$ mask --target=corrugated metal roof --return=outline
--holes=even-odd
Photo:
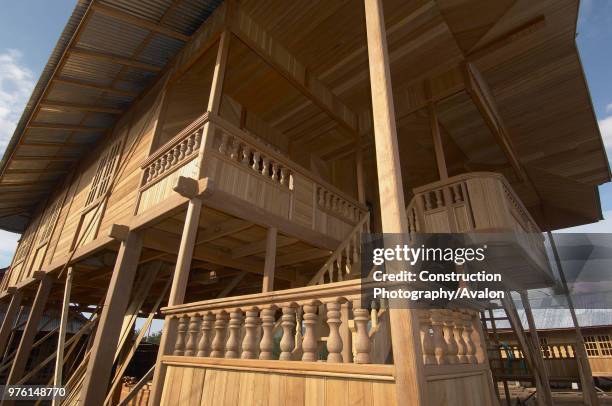
[[[550,308],[548,309],[532,309],[535,322],[538,329],[563,329],[574,328],[570,313],[568,309],[556,309]],[[575,309],[579,324],[582,328],[583,327],[612,326],[612,311],[609,309]],[[528,327],[527,318],[523,309],[517,309],[523,326],[526,330]],[[505,320],[496,321],[496,327],[499,329],[510,329],[509,323]],[[494,312],[496,317],[504,317],[504,312],[497,308]]]
[[[114,124],[120,115],[101,112],[86,111],[54,106],[40,108],[39,101],[66,103],[126,110],[136,97],[159,75],[159,71],[183,48],[185,42],[174,37],[189,36],[201,25],[221,2],[220,0],[79,0],[61,35],[25,108],[0,164],[0,228],[17,232],[22,232],[36,206],[93,143],[97,142]],[[31,124],[64,124],[100,128],[100,131],[81,131],[47,128],[29,128]],[[176,33],[153,31],[134,21],[132,15]],[[33,192],[16,204],[13,193]],[[13,161],[14,156],[35,156],[37,159]],[[36,183],[29,187],[16,186],[20,182]],[[44,146],[33,146],[28,143],[44,143]],[[62,157],[73,157],[69,161]],[[117,17],[116,12],[124,13]],[[75,143],[84,145],[74,147]],[[27,173],[33,170],[40,172]]]
[[[47,332],[52,331],[57,328],[59,328],[61,316],[58,309],[51,309],[46,311],[41,317],[38,327],[38,332]],[[67,323],[67,327],[66,332],[69,334],[76,334],[87,321],[84,317],[79,314],[71,313]],[[15,323],[16,326],[21,324],[25,325],[29,314],[29,307],[24,307],[19,318]],[[0,310],[0,319],[4,318],[4,312]]]

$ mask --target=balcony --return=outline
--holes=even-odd
[[[553,285],[553,279],[544,244],[544,236],[526,208],[502,175],[494,173],[478,172],[459,175],[414,189],[414,196],[407,209],[409,232],[413,236],[417,233],[467,233],[470,242],[478,246],[496,247],[494,256],[488,256],[485,265],[487,271],[501,273],[503,280],[510,288],[520,290],[537,288]]]
[[[143,172],[136,214],[143,213],[167,199],[173,192],[173,188],[179,176],[191,177],[197,179],[206,177],[214,183],[214,191],[249,205],[252,210],[242,210],[244,214],[272,216],[286,220],[293,224],[325,235],[336,241],[342,241],[367,212],[367,208],[348,195],[332,185],[322,180],[269,145],[223,119],[208,112],[196,120],[147,159],[141,166]],[[209,140],[202,140],[206,132]],[[205,126],[211,126],[210,130],[205,132]]]
[[[189,380],[204,403],[237,404],[250,404],[256,400],[270,399],[283,404],[340,404],[356,393],[375,393],[375,398],[386,399],[393,405],[394,381],[390,339],[389,311],[379,304],[364,306],[360,279],[313,286],[191,303],[162,309],[168,328],[166,352],[162,359],[166,374],[161,404],[171,404],[189,400],[193,393],[186,387],[172,384],[180,376]],[[457,404],[491,404],[493,390],[471,393],[459,389],[465,384],[488,387],[488,366],[478,312],[471,310],[419,310],[421,361],[425,372],[432,405],[443,405],[448,396],[458,396]],[[253,397],[253,392],[265,388],[262,393]]]

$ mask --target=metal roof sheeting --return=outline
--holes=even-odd
[[[39,101],[44,101],[119,109],[125,111],[138,95],[159,75],[159,71],[181,50],[185,42],[174,37],[189,36],[202,24],[221,2],[221,0],[79,0],[60,37],[36,85],[0,163],[0,228],[22,233],[41,198],[40,190],[49,192],[92,145],[98,141],[114,124],[120,115],[54,106],[39,108]],[[100,131],[76,131],[68,129],[30,128],[29,123],[42,124],[63,124],[101,128]],[[32,197],[21,199],[19,206],[15,206],[15,192],[33,192]],[[39,183],[30,189],[26,187],[17,189],[12,184],[17,182]],[[13,161],[14,156],[26,157],[31,156],[37,159]],[[161,29],[145,28],[150,22],[159,25]],[[145,20],[147,24],[137,23],[132,16]],[[45,143],[45,146],[27,146],[28,143]],[[83,147],[74,147],[73,143],[81,143]],[[109,92],[103,88],[118,89]],[[70,146],[60,145],[68,141]],[[94,9],[91,5],[102,6]],[[68,161],[62,157],[72,157]],[[148,68],[137,63],[147,64]]]

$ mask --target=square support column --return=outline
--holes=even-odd
[[[81,391],[79,404],[85,406],[102,405],[106,397],[110,376],[115,358],[109,355],[109,350],[113,351],[117,346],[124,316],[129,302],[142,248],[142,237],[134,231],[129,231],[119,250],[111,279],[91,350],[90,357]]]
[[[382,0],[364,0],[365,8],[368,53],[376,155],[381,211],[382,229],[383,233],[400,233],[405,234],[408,230],[397,138],[396,125],[386,35],[382,5]],[[389,311],[395,371],[395,379],[396,401],[398,406],[415,406],[427,404],[426,399],[427,388],[421,356],[421,344],[416,311],[407,308],[407,303],[396,302]],[[396,273],[402,270],[390,263],[387,267],[387,272]]]
[[[17,316],[21,303],[23,294],[19,290],[15,290],[11,297],[11,299],[1,326],[0,329],[0,356],[5,353],[7,344]]]

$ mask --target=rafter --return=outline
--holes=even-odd
[[[96,2],[93,2],[91,7],[96,12],[130,24],[142,28],[162,34],[172,38],[186,42],[191,38],[188,36],[171,29],[152,22],[121,11],[117,9],[106,6]]]
[[[101,85],[90,82],[72,79],[60,78],[58,77],[53,79],[53,83],[59,84],[63,84],[80,87],[92,89],[101,91],[111,93],[132,97],[136,97],[139,93],[139,92],[127,90],[119,89],[109,86]]]
[[[232,250],[232,258],[236,259],[265,252],[266,248],[266,240],[261,240],[238,247]],[[300,240],[294,238],[282,236],[278,236],[277,241],[276,247],[279,248],[294,244]]]
[[[67,124],[45,123],[30,123],[27,128],[33,128],[55,130],[80,131],[81,132],[102,132],[107,130],[106,128],[98,127],[93,127],[78,125]]]
[[[114,114],[122,114],[123,110],[115,108],[100,106],[79,104],[75,103],[70,103],[50,101],[42,101],[39,106],[43,109],[54,109],[66,111],[82,111],[99,113]]]
[[[86,50],[82,49],[74,49],[74,48],[69,51],[69,55],[79,56],[85,58],[106,61],[148,71],[155,72],[160,72],[162,68],[157,66],[121,56],[97,51]]]

